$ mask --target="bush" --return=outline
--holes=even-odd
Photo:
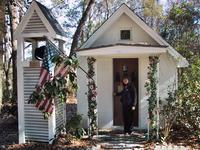
[[[80,114],[75,114],[66,124],[66,131],[67,133],[72,135],[76,137],[77,138],[82,138],[83,136],[84,134],[85,136],[85,130],[79,125],[81,125],[82,117]]]
[[[163,106],[163,110],[161,111],[162,117],[164,121],[164,126],[162,130],[163,132],[163,139],[164,141],[168,141],[170,137],[170,133],[173,127],[173,125],[178,126],[180,126],[184,128],[189,132],[190,136],[194,136],[198,139],[200,140],[200,58],[195,56],[194,55],[193,60],[193,61],[188,68],[184,69],[181,74],[179,82],[179,86],[177,90],[172,91],[168,93],[168,98],[166,99],[167,103]]]
[[[179,117],[177,119],[178,122],[177,123],[185,127],[195,136],[200,139],[200,57],[195,57],[194,55],[192,62],[188,68],[184,70],[180,79],[179,89],[178,92],[180,104],[180,108],[181,108]]]
[[[172,90],[174,91],[169,91],[168,93],[168,97],[165,99],[167,103],[164,106],[163,104],[163,109],[161,111],[161,115],[163,120],[162,123],[163,121],[163,126],[161,130],[162,137],[162,141],[166,142],[169,141],[171,134],[172,128],[176,121],[178,115],[180,111],[179,106],[179,104],[177,98],[177,91],[176,91]]]

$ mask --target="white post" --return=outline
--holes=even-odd
[[[157,121],[156,123],[157,125],[156,124],[157,128],[156,137],[158,141],[159,139],[159,123],[160,119],[159,114],[159,62],[158,60],[157,67],[157,76],[156,74],[157,80],[157,88],[156,86],[157,92],[156,91],[157,95],[156,94],[157,101],[157,105],[156,103],[157,107],[156,111],[157,115]],[[158,58],[159,60],[159,55]]]
[[[150,120],[148,116],[147,122],[148,120],[147,131],[147,138],[149,141],[150,137]]]
[[[22,66],[23,58],[24,58],[23,55],[24,43],[24,39],[21,37],[19,37],[17,41],[17,80],[18,96],[18,122],[19,138],[19,143],[25,143],[25,136],[24,119],[24,95],[23,97],[24,91],[24,87],[23,70],[23,64]]]
[[[35,49],[37,48],[37,44],[38,44],[36,40],[35,40],[33,41],[32,42],[32,60],[35,60]]]
[[[54,139],[54,137],[56,133],[56,118],[55,109],[56,109],[55,107],[52,113],[50,117],[49,115],[48,121],[48,125],[49,139],[49,144],[53,144],[52,143]]]

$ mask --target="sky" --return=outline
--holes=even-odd
[[[53,2],[44,0],[39,0],[40,2],[45,1],[46,6],[51,6],[51,3]],[[159,3],[163,5],[164,6],[166,6],[167,2],[167,0],[159,0]],[[74,0],[64,0],[70,3],[71,4],[72,4]],[[177,0],[173,0],[175,1]]]

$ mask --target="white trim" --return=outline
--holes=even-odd
[[[14,37],[15,39],[20,35],[22,35],[24,37],[43,37],[44,35],[50,37],[57,39],[62,40],[66,42],[67,40],[67,38],[57,34],[56,33],[55,31],[39,7],[37,3],[38,2],[33,1],[30,6],[28,10],[27,11],[26,15],[25,15],[14,33]],[[40,18],[46,28],[47,28],[48,32],[36,33],[23,33],[23,31],[26,27],[28,23],[34,12],[35,10],[36,12]]]
[[[86,48],[87,48],[91,47],[94,42],[112,25],[113,25],[113,23],[117,21],[117,20],[121,15],[125,13],[128,16],[138,25],[151,37],[157,42],[161,45],[165,45],[168,46],[168,50],[169,54],[173,56],[176,61],[177,67],[187,67],[189,64],[187,60],[182,56],[171,46],[159,35],[146,24],[136,15],[134,13],[127,5],[123,4],[106,22],[95,32],[94,33],[81,47],[81,49]]]
[[[35,37],[44,37],[45,36],[49,38],[49,36],[50,38],[52,34],[51,34],[47,32],[42,32],[40,33],[31,33],[25,34],[27,33],[21,33],[21,36],[25,38],[29,38],[32,37],[30,38]]]
[[[24,28],[27,24],[32,15],[34,11],[34,3],[36,2],[32,2],[32,3],[26,13],[22,19],[22,20],[17,27],[15,32],[14,33],[14,39],[17,39],[18,37],[22,32]]]
[[[145,87],[143,85],[142,87],[141,80],[141,59],[139,56],[138,61],[138,127],[141,128],[141,90],[139,90]]]
[[[24,43],[23,38],[19,37],[17,45],[18,50],[17,53],[17,64],[18,68],[17,75],[18,81],[17,79],[18,95],[18,122],[19,138],[19,143],[25,143],[25,135],[24,118],[24,89],[23,91],[24,84],[23,73],[23,69],[22,65],[23,55],[21,50],[23,49],[24,45],[23,45]]]
[[[111,67],[112,65],[111,69],[112,67],[112,76],[110,77],[112,77],[111,81],[112,85],[112,92],[114,92],[114,61],[115,57],[111,58],[112,62]],[[112,109],[111,107],[112,111],[112,127],[114,127],[114,97],[112,93]]]
[[[82,56],[101,56],[118,55],[122,55],[139,54],[157,54],[166,53],[166,48],[150,47],[141,47],[133,46],[135,47],[131,46],[125,46],[115,45],[117,46],[108,47],[98,48],[90,50],[86,50],[80,51],[77,52],[77,55]]]
[[[57,39],[61,40],[65,42],[68,40],[67,37],[66,37],[56,34],[55,37],[55,39]]]
[[[52,143],[54,139],[54,137],[56,133],[56,121],[55,108],[54,109],[52,113],[50,117],[49,115],[48,122],[48,126],[49,140],[49,144],[53,144]]]

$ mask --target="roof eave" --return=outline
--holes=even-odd
[[[77,55],[82,56],[109,56],[122,55],[120,56],[127,55],[159,55],[167,52],[167,48],[165,47],[150,47],[132,46],[119,45],[115,45],[113,46],[98,48],[89,49],[79,50],[77,53]]]

